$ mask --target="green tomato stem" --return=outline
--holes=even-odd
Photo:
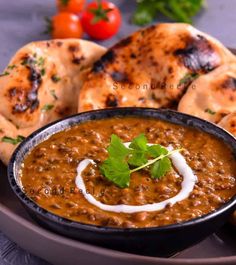
[[[150,160],[145,164],[131,170],[130,169],[130,174],[141,169],[146,167],[154,163],[159,160],[163,159],[165,157],[169,156],[174,153],[179,152],[183,150],[183,148],[179,148],[181,149],[177,149],[169,152],[165,155],[161,155],[159,156],[154,159]]]

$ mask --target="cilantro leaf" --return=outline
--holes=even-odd
[[[159,156],[162,155],[166,155],[168,152],[168,150],[160,145],[158,144],[150,146],[148,148],[148,153],[150,156],[154,158]]]
[[[207,109],[206,107],[205,112],[211,114],[212,115],[216,114],[216,112],[208,108]]]
[[[50,89],[50,92],[51,96],[55,99],[53,100],[58,100],[58,98],[55,92],[56,91],[52,89],[51,91]]]
[[[140,166],[148,162],[147,155],[146,157],[146,152],[138,151],[139,150],[134,150],[132,153],[132,154],[128,160],[128,163],[133,166]]]
[[[128,187],[129,186],[130,178],[130,172],[129,168],[128,163],[121,159],[110,157],[108,159],[104,161],[102,165],[101,164],[100,169],[103,175],[108,179],[113,182],[117,185],[122,188]]]
[[[121,188],[128,187],[130,182],[130,176],[133,172],[138,171],[146,167],[149,169],[149,165],[151,168],[150,172],[152,178],[160,178],[166,174],[171,168],[171,164],[170,160],[168,156],[175,152],[179,152],[181,149],[170,151],[158,144],[148,146],[147,139],[144,134],[141,134],[135,138],[134,138],[128,148],[123,144],[120,138],[116,135],[112,133],[110,145],[107,148],[109,156],[100,166],[100,171],[106,178],[114,183]],[[150,158],[154,158],[150,160]]]
[[[159,160],[154,163],[151,169],[151,174],[152,178],[156,178],[160,179],[162,177],[169,171],[170,171],[171,167],[171,162],[169,158],[168,157],[164,157],[164,158]]]
[[[37,60],[36,64],[41,67],[42,66],[43,66],[45,62],[45,58],[41,57],[39,57],[38,62]]]
[[[57,83],[62,79],[57,75],[55,74],[51,76],[51,80],[55,83]]]
[[[192,23],[192,17],[196,15],[201,9],[201,8],[205,6],[205,0],[148,0],[136,0],[137,4],[137,7],[133,16],[132,21],[134,24],[142,26],[151,22],[157,17],[160,13],[172,20],[179,22]]]
[[[51,110],[53,107],[54,109],[54,105],[50,104],[46,104],[42,107],[41,111],[42,109],[43,112]]]
[[[6,76],[11,74],[7,71],[4,71],[1,75],[0,73],[0,77],[2,76]]]
[[[107,149],[110,156],[113,157],[122,159],[126,157],[129,153],[129,149],[125,147],[121,140],[117,135],[113,134],[112,134],[111,138],[111,142]]]
[[[150,3],[146,0],[147,1],[141,1],[139,2],[136,10],[133,16],[132,21],[135,24],[141,26],[148,24],[153,21],[156,15],[156,10],[157,9],[153,8],[153,3]]]
[[[200,76],[199,75],[198,73],[187,73],[181,80],[180,78],[179,85],[185,85],[187,86],[193,81]]]
[[[137,150],[146,151],[147,149],[147,139],[143,133],[141,134],[135,138],[133,140],[129,146],[129,148],[132,148]]]
[[[4,142],[9,143],[15,145],[23,141],[25,138],[24,136],[19,135],[15,138],[14,138],[7,136],[2,137],[1,141]]]
[[[147,157],[148,155],[147,150],[148,146],[147,143],[147,139],[145,135],[144,134],[140,134],[135,138],[133,140],[129,146],[130,149],[131,147],[130,155],[128,161],[128,163],[132,166],[140,166],[148,162],[148,158]]]
[[[16,65],[12,64],[14,65],[9,65],[8,64],[7,69],[13,70],[12,69],[16,68]]]

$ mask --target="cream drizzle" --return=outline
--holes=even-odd
[[[164,209],[167,205],[171,206],[178,202],[187,198],[194,188],[194,186],[197,181],[197,177],[192,170],[188,165],[184,157],[179,152],[175,152],[169,156],[173,164],[177,170],[180,175],[183,176],[183,180],[181,184],[181,189],[178,194],[173,197],[168,199],[161,202],[149,204],[141,205],[127,205],[123,204],[115,205],[110,205],[104,204],[97,200],[90,194],[86,192],[86,188],[82,177],[82,173],[86,168],[90,164],[97,164],[91,159],[85,159],[80,162],[77,168],[77,175],[75,181],[77,187],[84,196],[86,200],[95,206],[105,211],[115,212],[120,213],[133,213],[146,211],[149,212],[154,211],[158,211]],[[171,146],[167,148],[170,151],[174,149]],[[126,147],[130,143],[125,143]]]

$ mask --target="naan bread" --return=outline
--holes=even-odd
[[[4,71],[0,78],[0,96],[1,100],[0,109],[0,137],[8,136],[15,138],[19,135],[27,136],[35,130],[52,121],[77,113],[78,105],[78,98],[79,90],[86,77],[88,69],[93,63],[105,53],[106,49],[92,42],[74,39],[68,39],[64,40],[56,40],[33,42],[20,49],[13,57]],[[12,153],[15,148],[12,144],[0,142],[0,159],[7,163]]]
[[[234,112],[233,112],[224,117],[218,124],[218,125],[226,130],[236,137],[236,111]]]
[[[7,136],[12,138],[16,138],[18,135],[17,129],[16,128],[13,124],[13,123],[8,120],[3,116],[0,113],[0,139],[2,139],[2,137]],[[15,148],[15,145],[3,142],[0,142],[0,159],[4,162],[2,163],[7,164]]]
[[[232,53],[223,46],[220,42],[206,34],[199,31],[187,24],[177,23],[160,24],[138,31],[127,38],[119,42],[113,47],[108,50],[94,65],[86,81],[81,89],[79,97],[79,111],[111,107],[137,106],[146,107],[169,107],[174,105],[181,97],[192,80],[198,75],[206,74],[221,65],[235,59]]]
[[[220,121],[224,116],[236,110],[236,59],[234,63],[230,63],[221,66],[209,73],[201,76],[196,79],[189,87],[187,91],[181,99],[178,106],[178,111],[193,115],[212,122],[216,123]]]

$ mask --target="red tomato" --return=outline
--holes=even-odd
[[[52,29],[51,34],[53,38],[81,38],[81,37],[83,33],[82,27],[79,19],[77,15],[65,12],[62,12],[52,17]]]
[[[114,4],[110,2],[102,1],[101,3],[95,2],[90,3],[86,8],[86,9],[82,14],[81,19],[81,23],[84,30],[88,35],[95,39],[101,40],[106,39],[111,37],[117,33],[120,27],[121,23],[121,15],[119,10]]]
[[[57,6],[59,11],[62,12],[78,13],[81,12],[84,8],[84,7],[86,0],[57,0]]]

